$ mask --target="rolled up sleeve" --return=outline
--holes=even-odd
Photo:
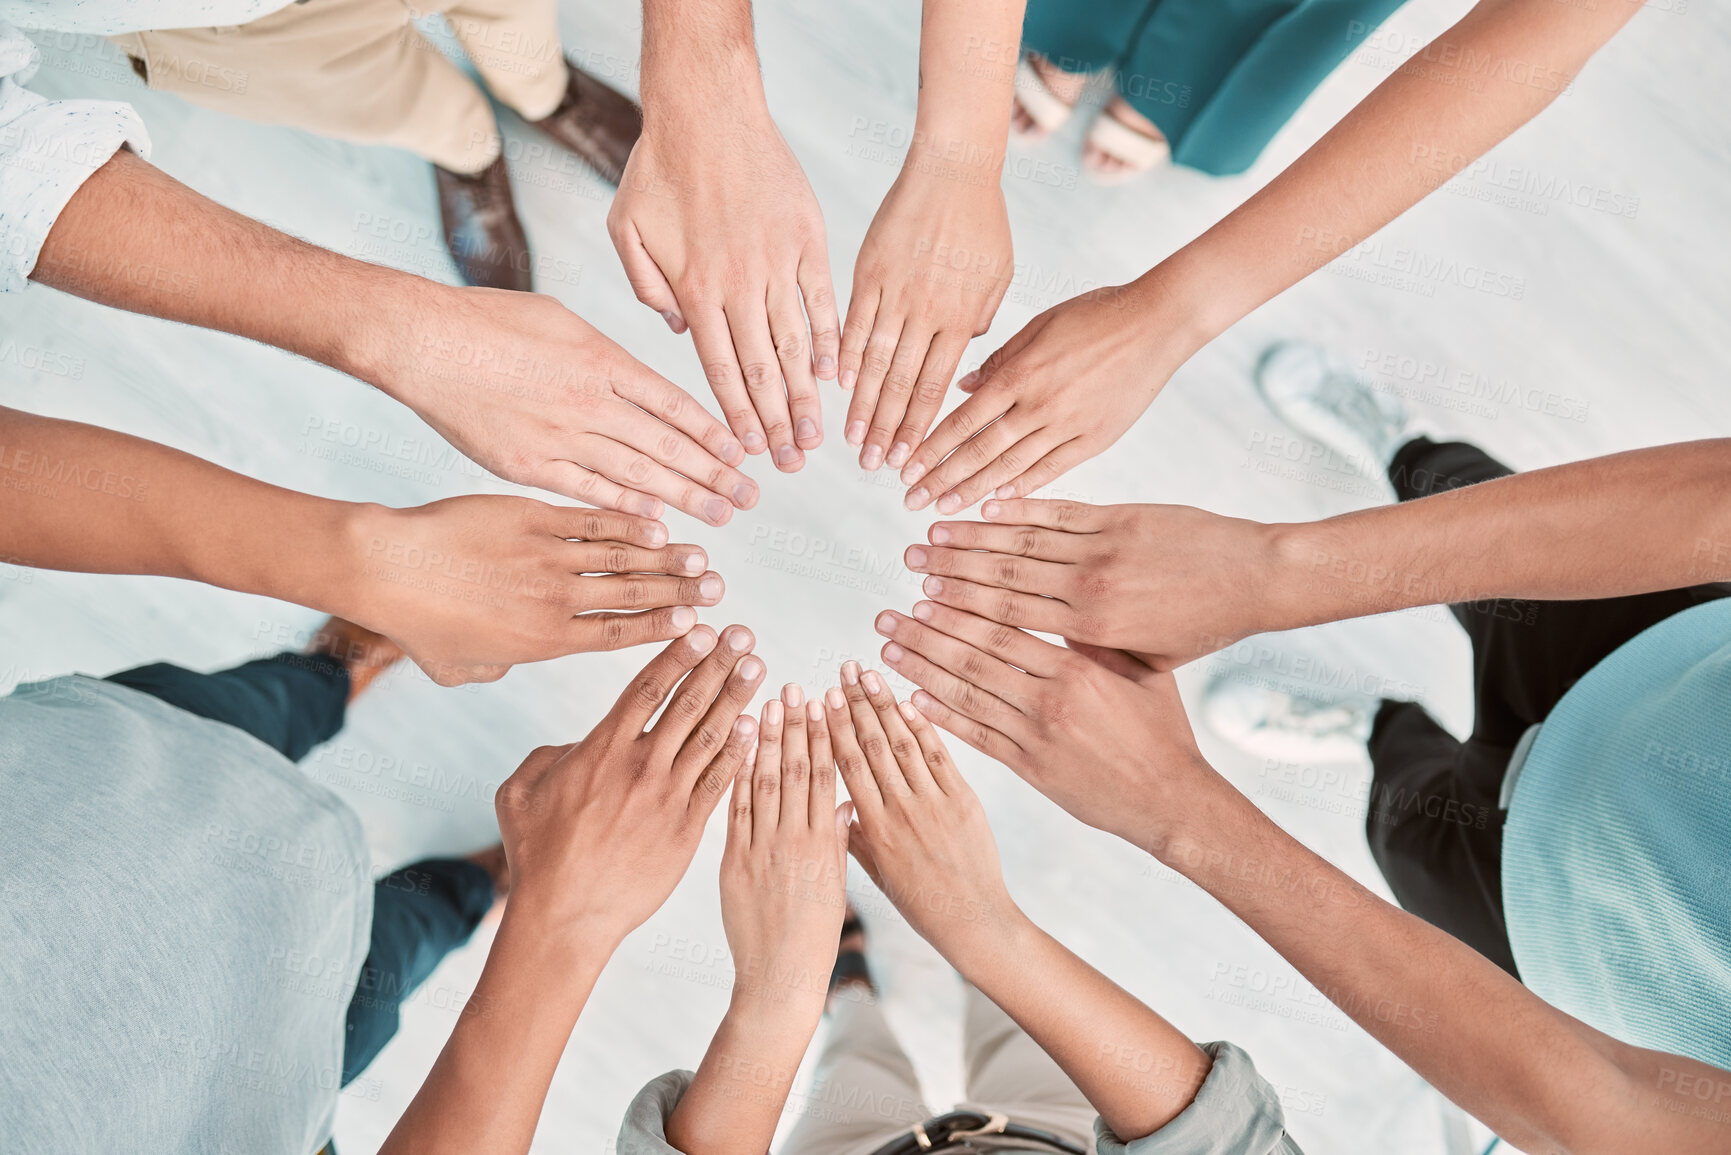
[[[642,1088],[630,1104],[617,1137],[616,1155],[685,1155],[666,1140],[666,1123],[690,1086],[694,1077],[692,1071],[674,1070],[656,1078]]]
[[[1228,1042],[1216,1042],[1202,1045],[1213,1061],[1211,1071],[1191,1103],[1178,1116],[1157,1131],[1140,1139],[1124,1140],[1115,1135],[1101,1119],[1096,1121],[1097,1155],[1303,1155],[1299,1147],[1286,1133],[1282,1108],[1274,1088],[1258,1073],[1248,1055]]]
[[[40,63],[37,47],[12,25],[0,21],[0,291],[20,291],[26,284],[52,226],[81,185],[125,144],[147,158],[150,144],[144,125],[131,106],[120,102],[88,100],[49,100],[24,88]]]

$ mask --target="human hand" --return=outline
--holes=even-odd
[[[1217,776],[1201,758],[1171,674],[1156,671],[1126,653],[1076,643],[1068,650],[964,611],[920,601],[910,617],[886,610],[875,620],[878,632],[891,640],[881,650],[886,664],[921,687],[911,698],[916,710],[975,748],[1006,765],[1079,820],[1149,849]]]
[[[644,132],[633,149],[608,217],[608,229],[638,299],[661,313],[675,334],[690,330],[706,376],[733,432],[749,454],[769,451],[778,469],[789,473],[804,467],[804,452],[823,442],[820,402],[814,376],[834,375],[838,329],[822,214],[803,172],[758,96],[727,110],[711,110],[699,125],[672,123],[652,105],[647,105]]]
[[[1155,669],[1167,670],[1273,626],[1265,617],[1278,563],[1275,540],[1268,526],[1183,506],[1140,504],[1093,506],[1072,501],[988,500],[980,511],[987,522],[937,522],[927,531],[931,546],[911,546],[904,556],[909,570],[930,575],[922,586],[927,598],[1011,626],[1103,647],[1133,651]]]
[[[762,660],[748,654],[755,640],[746,628],[732,625],[718,635],[702,625],[661,651],[631,682],[603,720],[580,743],[536,749],[496,791],[495,805],[512,879],[511,907],[531,911],[530,921],[548,933],[570,932],[614,945],[660,907],[688,868],[710,815],[740,769],[757,729],[752,719],[740,715],[766,673]],[[657,708],[672,697],[654,727],[644,729]]]
[[[942,174],[905,168],[879,207],[859,252],[841,344],[839,384],[854,391],[845,432],[848,443],[863,446],[859,462],[867,470],[902,467],[936,416],[969,340],[986,332],[1013,276],[1011,233],[1003,195],[996,182],[964,183]]]
[[[721,905],[725,933],[735,966],[734,1003],[756,1006],[793,1003],[821,1013],[845,911],[847,806],[836,808],[835,769],[823,707],[819,701],[805,702],[799,686],[789,684],[778,699],[764,704],[754,766],[736,778],[721,871]]]
[[[612,512],[556,507],[522,497],[469,494],[403,510],[371,505],[356,507],[345,544],[349,563],[340,567],[331,598],[341,615],[391,638],[439,685],[497,680],[514,664],[587,651],[606,650],[680,637],[696,623],[695,607],[718,603],[725,589],[721,576],[706,569],[706,554],[694,545],[666,545],[667,529],[660,523]]]
[[[1001,932],[1010,921],[1021,916],[1005,889],[995,843],[979,800],[966,783],[930,722],[906,703],[898,704],[881,676],[850,661],[842,667],[843,687],[829,689],[824,702],[838,768],[853,801],[855,820],[849,831],[848,849],[913,928],[955,963],[957,956]]]
[[[909,509],[923,509],[935,499],[939,513],[952,514],[995,491],[999,499],[1027,495],[1112,445],[1138,419],[1170,377],[1201,342],[1169,323],[1150,290],[1135,285],[1097,289],[1063,302],[1037,316],[957,385],[972,396],[943,419],[903,467],[900,480],[912,487],[904,500]]]
[[[416,294],[395,319],[395,332],[377,341],[357,373],[406,404],[456,448],[502,479],[555,492],[600,507],[657,519],[665,502],[712,525],[726,524],[735,508],[748,509],[758,500],[758,486],[734,467],[744,460],[744,450],[696,399],[649,369],[550,296],[476,288],[454,288],[406,278]]]

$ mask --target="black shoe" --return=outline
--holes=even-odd
[[[489,167],[470,177],[434,165],[446,243],[464,281],[473,286],[531,292],[531,259],[525,234],[515,210],[505,158],[502,153]]]
[[[568,82],[566,93],[560,105],[548,116],[532,123],[589,164],[610,184],[617,186],[630,153],[642,131],[642,112],[638,105],[608,85],[567,63]]]
[[[877,987],[871,975],[863,949],[864,929],[853,906],[849,902],[839,938],[842,943],[855,934],[861,939],[861,947],[838,948],[838,954],[828,983],[828,997],[832,999],[838,996],[859,1001],[869,1001],[877,995]]]

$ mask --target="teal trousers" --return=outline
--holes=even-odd
[[[1402,0],[1028,0],[1022,46],[1072,73],[1112,70],[1119,95],[1158,127],[1170,142],[1175,163],[1217,176],[1244,172],[1305,99],[1397,6]]]

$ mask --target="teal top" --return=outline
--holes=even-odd
[[[1562,1010],[1621,1040],[1731,1069],[1731,598],[1685,610],[1647,629],[1597,664],[1561,700],[1545,721],[1515,785],[1504,834],[1503,891],[1509,935],[1520,974],[1530,989]]]

